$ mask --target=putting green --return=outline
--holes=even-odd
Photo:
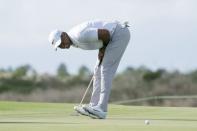
[[[125,131],[173,131],[197,131],[197,108],[172,107],[155,107],[133,106],[110,105],[109,114],[106,120],[91,119],[91,118],[83,116],[72,116],[74,104],[54,103],[40,103],[18,102],[0,102],[0,131],[62,131],[120,131],[118,130]],[[151,125],[145,125],[143,120],[149,120]]]

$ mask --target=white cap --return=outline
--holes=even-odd
[[[48,39],[50,43],[54,46],[55,50],[57,50],[57,48],[61,43],[61,37],[62,31],[55,29],[57,30],[52,31],[49,35],[49,38]]]

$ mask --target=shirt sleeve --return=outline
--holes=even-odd
[[[84,43],[88,42],[86,43],[93,42],[98,42],[99,41],[98,36],[98,28],[88,28],[84,30],[81,34],[80,41],[82,42],[86,42]]]

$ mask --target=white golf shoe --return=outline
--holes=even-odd
[[[79,106],[74,106],[74,110],[78,112],[78,113],[82,115],[89,116],[89,114],[85,109],[84,111],[84,107],[88,106],[87,107],[89,106],[87,105],[81,105],[83,106],[77,105]]]
[[[83,107],[85,111],[87,111],[89,114],[89,116],[95,119],[105,119],[107,114],[107,112],[102,111],[102,109],[100,107],[96,106],[92,107],[90,106],[87,106]]]

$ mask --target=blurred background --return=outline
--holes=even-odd
[[[196,38],[197,30],[197,1],[193,0],[96,0],[41,0],[0,0],[0,96],[0,100],[52,102],[79,102],[91,78],[95,63],[98,51],[85,51],[80,49],[72,48],[68,50],[58,50],[56,53],[48,41],[48,33],[54,29],[59,29],[65,31],[82,22],[93,19],[127,21],[130,22],[131,39],[126,51],[122,59],[116,75],[114,79],[110,101],[112,103],[140,105],[180,106],[197,106],[197,65],[196,56],[197,42]],[[88,102],[90,95],[90,91],[85,101]]]

